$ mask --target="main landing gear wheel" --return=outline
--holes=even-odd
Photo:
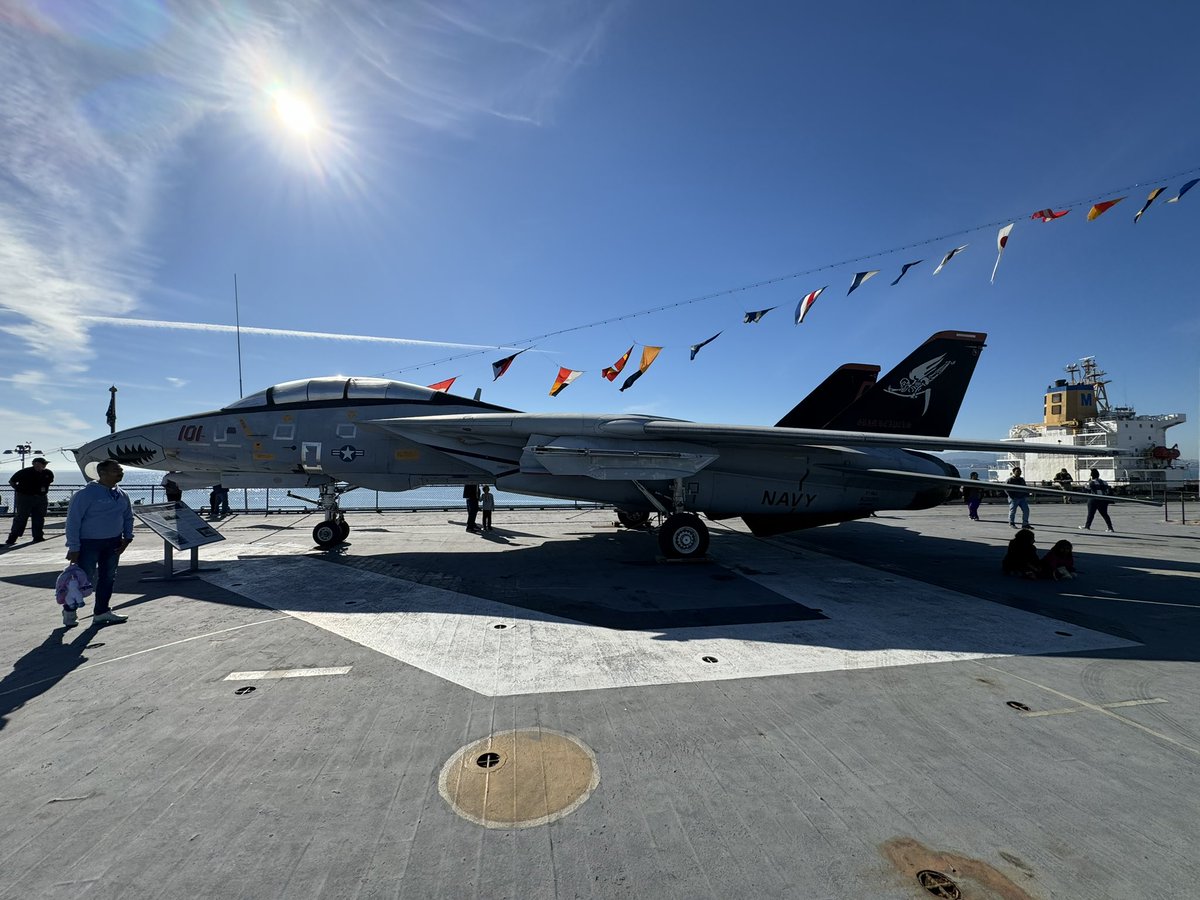
[[[650,513],[647,511],[633,511],[631,512],[617,509],[616,514],[619,522],[625,528],[637,530],[646,528],[650,520]]]
[[[315,526],[312,533],[314,542],[322,549],[329,549],[343,542],[350,529],[345,524],[336,520],[327,520]]]
[[[349,525],[344,519],[339,521],[339,529],[341,533],[341,537],[344,542],[349,535],[351,530]]]
[[[701,558],[706,554],[709,544],[709,532],[698,516],[690,513],[675,513],[668,516],[660,528],[658,537],[661,550],[665,557],[681,559],[692,559]]]

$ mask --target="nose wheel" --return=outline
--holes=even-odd
[[[344,519],[331,519],[320,523],[314,527],[312,534],[314,542],[322,549],[329,549],[344,542],[350,533],[350,527]]]

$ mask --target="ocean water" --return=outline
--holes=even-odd
[[[340,503],[343,510],[373,510],[463,508],[462,486],[424,488],[402,492],[379,492],[360,488],[341,495]],[[257,512],[270,511],[293,512],[317,508],[315,502],[309,503],[288,496],[288,489],[231,488],[229,494],[230,509],[235,512]],[[163,473],[127,468],[121,486],[136,504],[149,504],[166,501],[161,483]],[[591,508],[598,504],[508,493],[496,490],[495,495],[497,508]],[[52,512],[67,505],[72,494],[83,487],[85,483],[73,466],[69,473],[57,474],[49,496]],[[184,490],[183,502],[197,510],[208,505],[209,488]],[[5,482],[0,488],[0,505],[10,514],[13,506],[13,491]],[[314,488],[290,489],[293,493],[316,500],[319,492]]]

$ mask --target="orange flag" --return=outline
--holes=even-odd
[[[442,392],[448,391],[458,376],[456,376],[428,386],[432,390]]]
[[[627,378],[619,390],[622,392],[632,386],[650,366],[655,360],[663,348],[660,346],[644,346],[639,370]]]
[[[1087,216],[1087,221],[1092,221],[1117,204],[1122,201],[1126,197],[1121,197],[1113,200],[1099,203],[1092,206]]]

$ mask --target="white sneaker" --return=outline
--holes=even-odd
[[[117,624],[126,622],[129,617],[109,611],[93,616],[93,624]]]

